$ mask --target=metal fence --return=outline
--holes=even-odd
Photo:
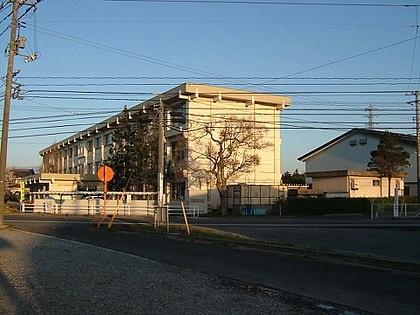
[[[379,204],[371,203],[371,219],[384,218],[413,218],[417,217],[420,218],[420,204],[409,204],[405,203],[399,204]]]
[[[109,192],[105,204],[102,192],[79,192],[75,193],[63,192],[38,192],[29,194],[31,202],[20,203],[20,208],[21,212],[73,215],[94,215],[103,214],[104,208],[106,204],[106,215],[112,215],[117,211],[119,215],[131,215],[147,217],[151,217],[156,215],[157,209],[155,193],[146,193],[136,192],[132,193],[120,192]],[[168,215],[172,217],[183,216],[183,210],[180,203],[173,203],[164,205],[165,213],[167,209]],[[198,206],[185,204],[184,207],[187,216],[197,218],[202,212]]]
[[[181,204],[169,204],[165,206],[167,208],[168,212],[169,215],[174,217],[179,216],[183,216],[183,209]],[[201,212],[199,207],[194,205],[192,207],[187,204],[184,207],[187,215],[188,217],[197,218],[199,217]]]

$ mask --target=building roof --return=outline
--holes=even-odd
[[[255,92],[237,89],[233,89],[219,86],[213,86],[205,84],[196,84],[187,82],[154,97],[144,102],[137,104],[127,110],[134,112],[144,109],[150,108],[156,105],[161,101],[165,103],[175,102],[182,99],[192,100],[199,97],[212,98],[215,102],[223,100],[233,101],[253,104],[257,103],[262,105],[274,107],[280,110],[285,108],[291,105],[291,98],[287,96],[277,95],[261,92]],[[112,130],[111,125],[117,123],[121,112],[113,116],[60,141],[44,149],[39,152],[42,157],[45,154],[61,147],[84,137],[88,137],[92,134],[104,129],[108,129]]]
[[[314,155],[319,153],[356,133],[367,135],[375,136],[381,139],[386,132],[386,131],[375,130],[371,129],[357,128],[353,128],[345,133],[320,146],[298,158],[298,160],[303,162],[307,159]],[[411,145],[416,145],[416,137],[411,135],[396,133],[388,132],[397,137],[399,142],[404,143]]]
[[[16,178],[21,178],[29,176],[36,174],[35,173],[33,169],[23,168],[12,168],[14,174]]]
[[[336,171],[326,171],[308,172],[304,174],[308,177],[315,178],[326,178],[343,177],[348,176],[369,177],[382,177],[378,173],[374,171],[364,170],[340,170]],[[393,178],[404,178],[405,175],[404,172],[401,172],[397,175],[393,176]]]

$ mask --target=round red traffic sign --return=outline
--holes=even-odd
[[[111,181],[114,175],[114,172],[111,167],[107,166],[102,166],[98,169],[97,174],[98,178],[103,182],[107,182]]]

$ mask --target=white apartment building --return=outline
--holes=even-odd
[[[271,146],[258,152],[261,163],[250,172],[234,180],[231,184],[245,183],[255,185],[280,185],[281,181],[280,146],[281,142],[280,127],[280,112],[291,104],[291,97],[232,89],[204,84],[185,83],[135,106],[129,109],[130,115],[134,115],[140,111],[153,111],[162,100],[165,110],[165,134],[167,161],[188,159],[197,143],[195,137],[196,131],[205,126],[214,126],[220,118],[227,119],[234,117],[250,117],[267,127],[267,133],[264,141],[270,142]],[[108,159],[112,142],[112,133],[118,126],[121,114],[118,114],[62,140],[55,144],[40,151],[43,161],[43,172],[73,174],[95,174],[100,165]],[[208,204],[216,208],[218,202],[217,197],[212,193],[215,189],[214,184],[208,182],[199,184],[191,182],[188,172],[183,172],[182,178],[178,178],[176,183],[168,183],[169,199],[174,200],[181,199],[202,209],[207,209]]]

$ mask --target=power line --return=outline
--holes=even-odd
[[[333,26],[376,27],[397,28],[412,28],[416,26],[411,24],[391,24],[369,23],[349,23],[327,22],[319,22],[307,21],[303,22],[280,20],[270,20],[266,19],[262,20],[254,19],[246,19],[242,20],[234,19],[198,19],[194,20],[182,19],[178,20],[174,19],[156,19],[130,20],[126,19],[122,20],[114,20],[108,19],[104,20],[84,19],[73,19],[71,20],[42,20],[42,23],[49,23],[53,24],[62,23],[87,23],[91,24],[98,23],[104,23],[108,24],[115,23],[143,23],[170,23],[189,24],[193,23],[204,24],[219,24],[223,23],[230,24],[259,24],[257,25],[265,24],[270,25],[274,24],[295,25],[310,25]]]
[[[68,117],[81,116],[86,117],[86,115],[106,114],[110,114],[118,112],[121,112],[121,110],[115,111],[116,110],[112,111],[109,110],[105,111],[90,112],[82,113],[64,114],[60,116],[65,118],[63,119],[67,119]],[[58,116],[56,115],[48,115],[46,116],[32,116],[19,118],[11,119],[10,121],[14,122],[18,121],[22,121],[26,122],[30,120],[39,119],[44,119],[55,118]]]
[[[119,54],[129,57],[149,62],[166,67],[185,71],[191,73],[213,75],[212,73],[183,66],[157,58],[155,58],[123,50],[106,45],[68,35],[62,33],[49,30],[38,26],[37,29],[41,32],[45,33],[49,35],[58,37],[83,44],[89,45],[96,48]],[[411,41],[418,37],[414,37],[396,42],[362,52],[358,53],[354,55],[332,61],[327,63],[312,67],[284,76],[285,77],[290,77],[329,66],[335,64],[353,59],[398,45]],[[271,81],[267,81],[264,83],[268,83]]]
[[[284,127],[268,127],[263,129],[274,130],[340,130],[345,131],[349,128],[337,127],[323,127],[301,126],[286,126]],[[36,134],[32,133],[29,135],[18,135],[10,136],[9,139],[31,138],[42,137],[46,137],[58,135],[75,134],[79,133],[81,131],[77,130],[75,131],[68,131],[49,133],[40,133]],[[395,127],[391,127],[387,128],[379,128],[376,130],[400,130],[403,128]],[[403,130],[415,130],[415,127],[404,127]],[[214,129],[219,129],[222,127],[215,126]],[[186,131],[192,131],[187,129]]]
[[[270,1],[262,0],[258,1],[244,0],[233,1],[225,0],[102,0],[105,2],[132,2],[153,3],[160,4],[158,3],[173,4],[223,4],[246,5],[270,5],[293,6],[328,6],[351,7],[402,7],[407,8],[412,7],[416,7],[420,6],[420,5],[416,4],[402,3],[352,3],[330,2],[298,2],[276,1]]]
[[[38,31],[45,34],[81,44],[90,46],[95,48],[125,56],[159,65],[165,67],[173,69],[181,70],[186,72],[198,74],[212,74],[200,70],[184,66],[157,58],[148,56],[141,54],[128,51],[91,41],[80,38],[51,30],[38,26],[37,27]]]
[[[412,91],[404,90],[370,90],[348,91],[336,90],[332,91],[310,90],[284,91],[267,91],[261,92],[232,90],[234,91],[222,91],[218,93],[221,95],[229,95],[227,96],[236,95],[238,96],[243,95],[284,95],[307,94],[343,94],[347,95],[356,94],[399,94],[406,95],[404,94]],[[75,90],[60,90],[38,89],[32,89],[24,92],[28,93],[45,93],[68,94],[90,94],[113,95],[149,95],[151,96],[160,95],[160,93],[145,91],[130,92],[128,91],[97,91]],[[178,95],[178,93],[163,93],[167,96],[174,96]]]
[[[316,66],[312,67],[286,75],[285,77],[289,77],[299,75],[304,73],[322,68],[342,62],[357,58],[368,54],[386,49],[395,46],[415,40],[420,36],[415,36],[413,37],[396,42],[392,43],[379,47],[365,51],[346,57],[342,58],[329,62]],[[267,81],[264,83],[269,83],[272,81]]]
[[[410,70],[409,75],[411,79],[413,71],[415,61],[415,57],[417,44],[417,39],[414,42],[413,47],[413,51],[411,61]],[[417,37],[418,35],[419,26],[418,23],[418,15],[417,6],[415,9],[415,23],[416,21],[415,36]],[[410,89],[411,80],[410,78],[407,89]]]
[[[256,86],[254,87],[263,86],[394,86],[412,84],[420,84],[420,82],[409,82],[373,82],[351,83],[286,83],[232,83],[228,85],[233,86]],[[162,83],[158,82],[148,83],[141,83],[128,82],[124,83],[61,83],[53,84],[55,83],[41,84],[22,84],[22,86],[27,87],[77,87],[94,86],[98,87],[105,86],[173,86],[175,83]],[[213,83],[210,85],[217,86],[224,86],[224,84],[217,83]],[[205,83],[199,83],[202,84],[207,84]]]
[[[131,79],[136,80],[161,80],[200,80],[270,80],[268,79],[277,80],[412,80],[420,80],[420,77],[413,78],[411,77],[359,77],[361,76],[353,77],[300,77],[290,76],[286,77],[278,76],[18,76],[19,79],[48,79],[61,80],[59,79],[68,80],[73,79],[78,80],[82,79],[97,80],[127,80]]]

